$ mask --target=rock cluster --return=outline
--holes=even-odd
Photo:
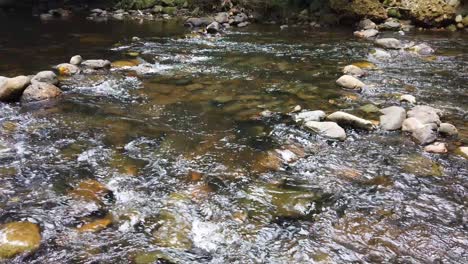
[[[241,12],[236,9],[232,9],[231,11],[227,12],[221,12],[216,14],[213,18],[209,17],[203,17],[199,18],[195,17],[189,18],[185,21],[185,26],[192,28],[198,28],[205,27],[206,32],[210,34],[215,34],[219,32],[223,29],[234,27],[239,27],[239,28],[248,26],[250,24],[249,18],[245,13]]]

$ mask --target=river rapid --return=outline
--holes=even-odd
[[[376,60],[369,52],[375,47],[372,42],[353,38],[352,29],[281,28],[277,25],[252,25],[243,29],[232,29],[217,37],[202,37],[185,29],[180,21],[153,22],[123,21],[92,22],[79,18],[43,22],[10,15],[0,17],[0,76],[13,76],[47,70],[77,54],[86,59],[109,59],[117,66],[105,72],[60,79],[63,96],[45,103],[0,103],[0,223],[27,221],[39,224],[41,231],[41,246],[35,253],[10,259],[7,263],[468,263],[467,211],[468,193],[468,161],[456,149],[468,143],[468,36],[463,33],[412,31],[403,36],[395,32],[385,32],[383,36],[396,37],[404,41],[426,42],[436,50],[434,55],[424,57],[401,51],[392,51],[390,60]],[[450,151],[446,154],[430,154],[403,132],[364,131],[346,127],[348,138],[341,142],[320,137],[294,122],[287,114],[296,106],[330,113],[341,110],[372,120],[379,120],[379,114],[361,107],[371,104],[379,108],[395,105],[409,106],[398,101],[399,94],[413,94],[419,102],[444,111],[443,120],[458,127],[459,138],[445,140]],[[363,79],[374,87],[370,93],[358,93],[342,89],[335,84],[344,66],[358,62],[372,67]],[[271,153],[279,153],[286,162],[272,162]],[[98,220],[104,228],[87,228]],[[259,114],[266,110],[276,113],[268,117]]]

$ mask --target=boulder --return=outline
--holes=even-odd
[[[375,128],[373,123],[371,121],[360,118],[345,112],[338,111],[333,113],[326,118],[327,120],[335,122],[343,126],[349,126],[362,129],[368,130],[372,130]]]
[[[358,28],[362,30],[376,29],[377,27],[377,26],[372,20],[368,19],[364,19],[360,21],[358,25]]]
[[[402,48],[401,42],[397,39],[393,38],[380,38],[382,39],[377,39],[375,42],[375,44],[381,47],[389,49],[398,49]]]
[[[27,76],[19,76],[12,78],[0,77],[0,101],[6,102],[18,100],[21,96],[23,92],[30,83],[31,82],[31,78]]]
[[[458,135],[458,131],[456,127],[453,125],[449,123],[441,123],[439,128],[438,130],[439,134],[446,136],[453,137],[451,136],[456,136]]]
[[[86,60],[81,63],[84,66],[93,69],[97,69],[110,68],[111,64],[111,62],[107,60],[98,59],[96,60]]]
[[[343,72],[345,75],[349,75],[357,77],[360,77],[365,75],[365,72],[360,68],[354,65],[349,65],[344,67]]]
[[[325,112],[320,110],[315,110],[317,111],[304,111],[297,114],[293,115],[295,122],[301,123],[305,123],[311,121],[319,121],[323,120],[326,116]]]
[[[468,147],[464,146],[466,147],[459,147],[458,149],[459,153],[467,159],[468,159]]]
[[[238,28],[240,28],[248,26],[250,23],[251,22],[245,21],[247,22],[242,22],[238,24],[237,25]]]
[[[80,69],[75,65],[67,63],[62,63],[64,64],[60,64],[55,67],[58,71],[60,76],[61,75],[69,76],[73,75],[78,74],[80,73]]]
[[[21,101],[25,102],[40,101],[54,98],[60,95],[62,92],[59,88],[52,84],[43,82],[34,82],[25,89],[21,98]]]
[[[401,23],[394,19],[386,19],[388,20],[384,23],[380,25],[379,24],[379,29],[388,30],[399,30],[401,27]]]
[[[367,30],[356,31],[354,32],[354,36],[361,38],[366,38],[366,39],[374,37],[378,35],[379,33],[379,31],[375,29],[365,29]]]
[[[444,23],[454,17],[456,11],[456,7],[447,3],[449,1],[439,0],[409,0],[405,1],[401,1],[400,7],[407,12],[411,19],[420,24],[424,24],[428,26],[438,26]]]
[[[80,55],[76,55],[72,57],[71,56],[70,63],[70,64],[74,65],[78,65],[81,64],[81,63],[83,60],[81,56]]]
[[[235,25],[248,21],[248,16],[244,13],[240,13],[236,15],[233,20],[233,23],[230,23]]]
[[[206,29],[209,34],[215,34],[219,32],[220,31],[220,27],[221,27],[219,23],[215,21],[208,25]]]
[[[318,134],[321,136],[332,139],[343,140],[347,139],[346,138],[346,133],[344,129],[334,122],[326,122],[308,121],[310,122],[306,122],[304,126],[309,129]]]
[[[384,50],[380,49],[376,49],[372,51],[371,50],[370,56],[378,60],[386,60],[391,58],[392,57],[390,53]]]
[[[406,95],[401,95],[399,99],[399,100],[403,102],[407,102],[411,104],[415,104],[416,103],[416,99],[413,95],[405,94]]]
[[[441,116],[441,111],[432,107],[423,105],[421,106],[416,106],[414,107],[407,113],[408,117],[412,117],[417,119],[417,120],[423,124],[428,124],[433,123],[439,125],[441,122],[439,116],[440,114]]]
[[[429,153],[433,153],[440,154],[446,153],[448,152],[446,144],[442,142],[435,142],[435,143],[428,145],[424,148],[424,152],[425,151]]]
[[[429,144],[433,142],[437,139],[437,135],[436,131],[437,127],[430,124],[426,124],[421,127],[414,130],[412,134],[413,138],[415,138],[421,145],[425,145]]]
[[[52,71],[42,71],[38,73],[31,79],[32,84],[34,82],[40,82],[49,83],[54,85],[58,84],[58,80],[56,74]]]
[[[217,22],[221,24],[228,23],[229,21],[229,14],[226,12],[219,12],[221,13],[217,13],[214,19]]]
[[[206,18],[189,18],[185,21],[184,25],[186,26],[193,27],[200,27],[207,26],[213,22],[214,21],[210,18],[204,17]]]
[[[384,115],[380,116],[380,127],[384,130],[392,131],[393,130],[397,130],[401,128],[404,121],[406,117],[406,112],[404,108],[396,106],[392,106],[380,110],[380,112]]]
[[[37,224],[29,222],[11,222],[6,224],[0,225],[0,260],[3,259],[11,258],[17,255],[25,253],[30,253],[38,249],[40,245],[41,241],[41,237],[40,230]]]
[[[359,90],[363,88],[366,85],[358,79],[350,75],[344,75],[340,77],[336,82],[339,86],[349,89],[355,89]]]
[[[402,124],[402,131],[409,132],[413,132],[418,129],[422,127],[423,127],[423,125],[418,119],[414,118],[408,118],[404,120]]]

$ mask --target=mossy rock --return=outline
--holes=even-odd
[[[424,177],[438,177],[443,176],[443,169],[441,165],[433,161],[429,158],[415,154],[408,157],[404,162],[403,169],[405,172],[413,174],[417,176]]]
[[[191,238],[191,222],[183,215],[174,211],[168,210],[162,210],[159,215],[159,228],[153,231],[154,240],[157,245],[162,247],[184,249],[188,250],[192,248],[193,244]]]
[[[168,6],[163,8],[163,13],[165,14],[172,15],[176,14],[177,10],[177,8],[176,7],[172,7]]]
[[[79,184],[75,189],[71,190],[69,194],[74,198],[93,202],[101,203],[105,201],[110,199],[113,193],[102,184],[92,179],[88,179],[81,182]]]
[[[399,10],[397,9],[389,9],[387,12],[388,16],[391,17],[397,18],[401,18],[402,16]]]
[[[350,17],[358,19],[366,17],[378,20],[382,20],[387,18],[387,14],[386,10],[384,6],[380,1],[376,0],[356,0],[352,1],[346,0],[330,0],[330,7],[337,12],[347,17]]]
[[[156,0],[135,0],[133,6],[133,8],[138,9],[145,9],[150,8],[156,5],[158,1]]]
[[[134,255],[133,262],[135,264],[144,264],[163,263],[178,263],[178,261],[169,256],[163,252],[158,250],[157,251],[143,252],[139,252]]]
[[[32,252],[38,249],[40,245],[41,241],[41,237],[40,230],[37,224],[29,222],[12,222],[0,226],[0,260],[3,259],[11,258],[19,254]]]
[[[99,219],[97,219],[84,224],[81,226],[77,228],[77,231],[82,233],[85,232],[98,232],[105,229],[111,225],[113,220],[111,215],[109,214],[104,217],[105,218]]]

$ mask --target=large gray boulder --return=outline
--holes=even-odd
[[[49,83],[55,85],[57,85],[59,81],[58,82],[57,75],[52,71],[42,71],[38,73],[31,79],[32,84],[34,82],[42,82]]]
[[[31,77],[25,76],[19,76],[12,78],[0,77],[0,101],[6,102],[15,101],[19,100],[23,92],[30,83],[31,81]]]
[[[63,92],[59,88],[52,84],[43,82],[34,82],[25,89],[21,98],[21,101],[26,102],[40,101],[54,98],[60,95]]]
[[[365,84],[355,77],[350,75],[344,75],[340,77],[336,82],[339,86],[349,89],[354,89],[358,90],[362,89],[365,85]]]
[[[373,130],[375,127],[373,123],[371,121],[360,118],[351,114],[339,111],[337,111],[326,117],[327,120],[335,122],[343,126],[350,126],[356,128],[367,130]]]
[[[404,108],[396,106],[392,106],[380,110],[380,112],[384,115],[380,116],[380,127],[384,130],[391,131],[400,129],[402,126],[402,124],[406,118],[406,112]]]
[[[375,42],[378,46],[389,49],[401,49],[402,47],[401,43],[398,39],[392,38],[380,38],[382,39],[377,39]]]
[[[412,134],[413,138],[415,138],[421,145],[425,145],[429,144],[433,142],[437,139],[437,127],[431,124],[427,124],[415,130]]]
[[[304,124],[305,127],[320,135],[321,136],[332,139],[341,140],[345,140],[346,138],[346,133],[344,129],[334,122],[325,122],[309,121]]]

